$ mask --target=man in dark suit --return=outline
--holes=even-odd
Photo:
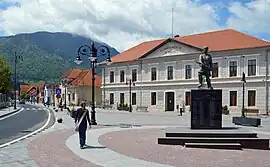
[[[80,148],[83,149],[83,148],[86,144],[85,142],[86,138],[87,122],[88,120],[89,128],[91,127],[91,124],[89,116],[89,112],[86,108],[86,103],[84,102],[81,103],[81,108],[77,109],[76,113],[75,114],[75,124],[80,121],[81,118],[83,119],[82,120],[79,126],[79,134]],[[84,114],[84,112],[86,112],[85,116],[83,118],[82,117]]]

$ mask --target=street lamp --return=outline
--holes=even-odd
[[[21,55],[17,55],[17,52],[15,52],[14,55],[14,89],[15,93],[14,104],[14,109],[17,109],[16,104],[16,98],[17,84],[17,65],[18,61],[23,61],[23,57]]]
[[[241,114],[242,112],[242,117],[245,117],[245,109],[244,105],[245,97],[245,85],[246,81],[245,77],[245,73],[243,71],[242,76],[242,80],[241,78],[242,84],[242,96],[243,94],[242,101],[242,107]]]
[[[132,112],[132,94],[131,89],[132,85],[135,86],[135,82],[131,81],[133,80],[129,78],[126,79],[126,84],[129,85],[129,112]]]
[[[74,62],[78,64],[81,64],[82,62],[80,55],[87,56],[91,63],[92,73],[92,103],[91,120],[91,124],[93,125],[97,125],[96,119],[95,116],[95,73],[95,69],[97,65],[98,61],[97,57],[99,53],[106,56],[107,54],[107,63],[111,63],[110,55],[110,51],[108,47],[103,45],[96,47],[94,43],[92,43],[91,46],[85,45],[80,46],[77,52],[77,57],[75,61]]]
[[[69,107],[71,105],[70,100],[71,102],[71,92],[69,90],[68,95]]]
[[[67,92],[67,86],[69,85],[70,81],[68,78],[64,78],[62,81],[62,85],[64,86],[65,90],[64,97],[65,95],[64,100],[64,109],[68,108],[66,107],[67,105],[67,98],[66,100]]]

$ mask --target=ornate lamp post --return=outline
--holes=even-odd
[[[65,77],[62,81],[62,85],[64,86],[65,90],[64,97],[65,95],[64,100],[64,109],[68,108],[67,107],[67,97],[66,99],[67,93],[67,88],[70,82],[70,80],[66,78]]]
[[[95,69],[97,65],[98,61],[97,57],[99,52],[102,55],[107,56],[107,62],[110,63],[111,63],[110,55],[110,51],[108,47],[103,45],[96,47],[94,43],[92,43],[91,46],[85,45],[80,46],[77,52],[77,57],[75,61],[75,63],[79,64],[83,62],[82,61],[80,55],[87,56],[91,63],[92,73],[92,103],[91,120],[91,124],[93,125],[97,125],[95,114],[95,76]]]
[[[126,79],[126,84],[129,85],[129,112],[132,112],[132,94],[131,89],[132,85],[135,86],[135,82],[131,81],[133,80],[129,78]]]
[[[17,65],[18,61],[23,61],[23,57],[21,55],[17,55],[17,52],[15,52],[14,55],[14,90],[15,94],[14,99],[14,109],[17,109],[16,104],[16,98],[17,84]]]

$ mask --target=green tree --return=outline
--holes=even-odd
[[[0,93],[3,93],[4,94],[9,92],[12,88],[12,74],[10,66],[8,65],[4,58],[0,56]]]
[[[20,97],[20,99],[26,99],[27,97],[26,93],[22,93]]]

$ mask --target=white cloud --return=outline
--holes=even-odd
[[[212,30],[219,28],[216,23],[217,17],[213,6],[206,4],[201,5],[198,1],[182,0],[99,0],[11,0],[21,5],[9,7],[7,10],[0,11],[0,27],[5,33],[5,35],[11,35],[24,32],[47,31],[62,31],[74,33],[87,36],[105,42],[121,51],[149,39],[168,37],[171,33],[171,9],[173,1],[175,8],[175,18],[174,31],[180,35]],[[8,0],[3,0],[7,2]]]
[[[237,29],[243,31],[247,31],[250,33],[262,34],[266,34],[270,35],[270,30],[269,32],[270,26],[270,1],[268,0],[255,0],[257,1],[253,1],[245,3],[235,2],[230,5],[228,9],[229,11],[232,15],[228,18],[227,23],[229,27]]]

